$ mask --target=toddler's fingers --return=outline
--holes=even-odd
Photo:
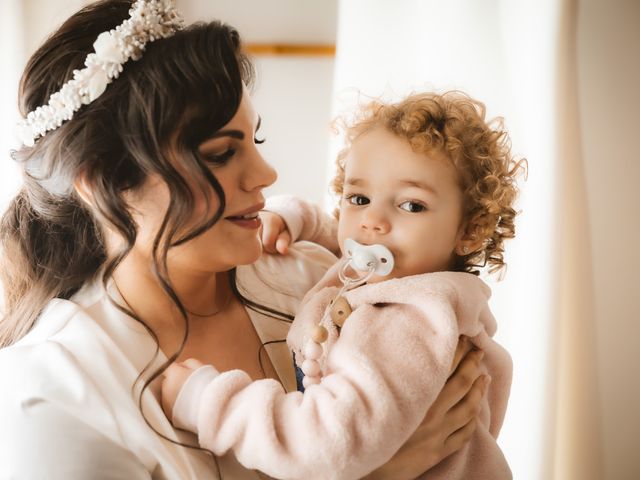
[[[261,239],[264,251],[271,253],[276,253],[276,241],[279,233],[278,228],[272,220],[270,220],[268,214],[262,213],[261,216],[262,220],[263,220],[261,232]]]
[[[174,375],[178,372],[185,368],[181,363],[173,363],[167,367],[163,374],[165,378],[170,377]]]
[[[291,236],[287,229],[279,234],[277,239],[275,243],[275,247],[278,253],[285,255],[289,252],[289,246],[291,242]]]
[[[195,370],[205,365],[204,364],[204,363],[194,358],[190,358],[186,360],[182,362],[183,363],[181,364],[190,369]]]

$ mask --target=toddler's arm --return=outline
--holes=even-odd
[[[246,373],[239,371],[219,373],[209,366],[197,372],[201,379],[188,387],[193,394],[181,401],[188,408],[174,411],[174,418],[178,425],[197,429],[201,445],[221,456],[231,449],[244,466],[260,470],[278,478],[359,478],[390,459],[420,424],[428,407],[440,391],[447,377],[458,337],[452,310],[433,311],[418,318],[412,306],[396,304],[383,307],[363,306],[354,312],[343,329],[340,342],[335,344],[327,360],[329,373],[319,385],[310,386],[304,395],[298,392],[286,394],[278,383],[272,380],[252,381]],[[439,339],[439,349],[426,348],[436,335]]]
[[[392,459],[368,475],[366,480],[380,480],[404,478],[416,478],[465,445],[477,427],[476,419],[487,384],[487,375],[481,375],[481,366],[482,352],[478,350],[470,350],[471,345],[465,336],[458,343],[450,377],[418,428]],[[178,392],[180,392],[182,405],[177,408],[184,413],[185,418],[197,417],[187,411],[191,408],[197,408],[198,391],[206,386],[207,378],[216,374],[212,372],[213,367],[204,365],[195,359],[190,359],[183,362],[171,365],[165,373],[162,394],[163,409],[169,417],[173,411]],[[171,419],[178,428],[196,431],[197,425],[182,425],[178,419]]]
[[[323,246],[335,254],[339,256],[339,246],[337,240],[337,220],[323,210],[319,206],[290,195],[279,195],[267,199],[264,212],[261,216],[263,220],[263,228],[262,237],[265,250],[271,253],[286,253],[287,244],[300,240],[307,240]]]

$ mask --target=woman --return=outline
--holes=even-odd
[[[172,361],[194,356],[223,370],[242,368],[254,378],[276,377],[288,388],[294,388],[293,365],[284,345],[273,343],[284,338],[298,299],[274,288],[274,295],[289,298],[286,312],[252,300],[250,291],[240,296],[235,283],[236,266],[250,265],[261,256],[258,213],[263,207],[262,189],[275,181],[277,175],[257,151],[259,122],[246,88],[252,81],[251,65],[241,52],[238,33],[216,22],[182,28],[168,2],[131,2],[116,0],[91,4],[67,20],[29,60],[20,84],[20,106],[27,119],[22,125],[25,145],[13,156],[24,168],[24,185],[1,220],[2,279],[5,290],[5,312],[0,329],[0,381],[4,387],[0,402],[0,478],[49,478],[259,478],[260,474],[241,467],[231,455],[219,458],[184,445],[196,445],[196,438],[174,428],[163,414],[157,396],[158,377]],[[461,446],[473,428],[473,418],[482,390],[476,365],[479,352],[468,353],[463,343],[453,367],[457,369],[418,431],[393,460],[372,474],[384,479],[416,476]],[[320,275],[301,255],[301,277],[290,280],[298,296],[313,285]]]

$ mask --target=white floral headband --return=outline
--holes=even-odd
[[[129,12],[130,16],[114,29],[100,34],[93,45],[95,52],[88,55],[84,63],[85,68],[73,72],[73,79],[64,84],[59,91],[51,95],[47,104],[36,108],[17,124],[17,135],[24,145],[33,147],[36,139],[61,126],[63,122],[69,120],[84,105],[91,103],[104,92],[108,84],[118,77],[123,70],[123,66],[129,59],[138,60],[141,56],[146,44],[155,40],[172,36],[177,31],[183,28],[183,20],[171,0],[138,0],[132,6]]]

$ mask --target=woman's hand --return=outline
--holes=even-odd
[[[465,445],[475,430],[476,426],[476,418],[480,410],[480,403],[490,381],[489,375],[483,375],[480,365],[484,352],[474,349],[468,338],[463,336],[458,343],[450,375],[444,387],[428,411],[422,423],[407,442],[403,445],[390,461],[367,476],[366,479],[414,479]]]
[[[267,211],[261,211],[259,215],[262,221],[261,235],[261,239],[264,251],[274,254],[277,253],[284,255],[288,253],[288,249],[291,242],[291,236],[283,219],[280,215]]]
[[[174,363],[170,365],[164,373],[161,388],[161,402],[163,410],[168,419],[172,421],[173,415],[173,409],[178,395],[184,384],[192,373],[205,364],[197,360],[192,358],[179,363]]]

